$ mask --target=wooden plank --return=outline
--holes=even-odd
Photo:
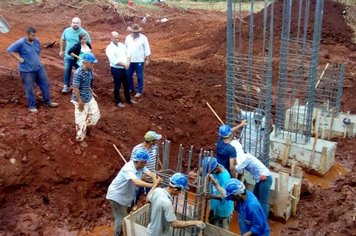
[[[292,196],[292,204],[291,209],[292,207],[291,212],[294,217],[296,214],[297,209],[297,205],[299,201],[300,193],[300,185],[296,183],[295,183],[293,187]]]
[[[285,143],[285,145],[282,156],[282,165],[285,166],[287,165],[288,161],[288,157],[291,144],[291,140],[289,139],[287,139]]]

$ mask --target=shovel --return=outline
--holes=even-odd
[[[4,33],[8,33],[10,29],[10,27],[3,17],[1,15],[0,18],[0,32],[6,34]]]

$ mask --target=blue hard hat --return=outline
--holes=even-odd
[[[232,195],[242,195],[245,191],[245,187],[243,183],[239,180],[235,178],[232,178],[228,180],[225,187],[226,195],[226,197]]]
[[[82,56],[82,60],[87,62],[94,63],[94,64],[98,62],[96,58],[93,53],[84,53]]]
[[[217,168],[218,164],[217,159],[214,157],[205,157],[202,161],[202,165],[204,172],[205,175],[208,175],[209,174]]]
[[[221,125],[219,128],[219,136],[223,138],[225,138],[229,137],[229,136],[232,132],[232,128],[228,125]]]
[[[180,173],[175,173],[175,174],[171,176],[169,180],[170,180],[170,185],[171,187],[175,187],[187,190],[189,189],[188,184],[188,179],[184,174]]]
[[[133,154],[132,160],[135,161],[148,161],[149,157],[149,155],[148,153],[145,149],[141,148],[142,149],[137,149]]]

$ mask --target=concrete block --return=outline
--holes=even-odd
[[[297,161],[299,166],[311,170],[317,174],[323,176],[327,173],[332,166],[334,162],[337,144],[336,142],[333,142],[316,138],[311,138],[306,144],[292,143],[288,142],[285,138],[284,139],[282,134],[275,136],[274,131],[270,137],[271,142],[270,143],[270,156],[272,160],[279,161],[285,161],[287,155],[287,163],[290,164],[292,160]],[[288,137],[285,133],[284,137]],[[288,152],[284,151],[288,148]]]

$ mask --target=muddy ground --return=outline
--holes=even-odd
[[[112,223],[111,209],[105,198],[107,187],[123,163],[111,145],[115,143],[127,158],[133,146],[141,141],[145,132],[151,128],[163,134],[165,139],[171,140],[175,154],[179,144],[192,145],[197,148],[213,148],[217,137],[216,132],[219,123],[207,107],[206,102],[210,103],[223,118],[225,111],[225,73],[226,17],[224,12],[173,9],[163,4],[156,4],[154,8],[136,7],[120,15],[106,2],[79,4],[72,7],[64,4],[78,1],[63,1],[47,0],[40,4],[20,5],[6,1],[0,1],[0,13],[11,24],[11,33],[0,36],[0,191],[0,235],[110,235]],[[335,165],[325,179],[309,175],[298,208],[298,216],[293,218],[286,224],[271,222],[273,235],[356,235],[355,177],[355,140],[335,139],[338,143]],[[88,30],[93,40],[94,51],[99,61],[95,69],[96,76],[95,87],[102,116],[95,130],[95,136],[86,139],[87,147],[74,142],[75,132],[73,108],[69,95],[61,95],[63,68],[63,61],[58,57],[60,36],[64,28],[68,27],[73,16],[80,16],[83,27]],[[151,64],[145,68],[145,90],[143,98],[135,105],[120,109],[115,106],[113,98],[113,86],[104,47],[110,42],[110,32],[115,30],[125,36],[127,24],[140,21],[145,14],[149,14],[148,21],[141,25],[149,39],[153,53]],[[43,46],[56,41],[53,47],[43,47],[42,55],[52,86],[52,97],[61,104],[58,109],[47,109],[39,102],[39,114],[30,114],[27,108],[21,82],[15,61],[6,54],[5,50],[13,42],[24,35],[24,29],[29,25],[35,26]],[[320,63],[343,62],[348,66],[342,101],[342,109],[356,114],[356,100],[354,94],[356,83],[355,73],[356,47],[351,39],[353,31],[347,25],[342,14],[344,6],[327,0],[325,4]],[[280,28],[282,4],[280,0],[276,4],[276,29]],[[256,13],[256,22],[260,21],[264,14]],[[280,42],[277,34],[274,48],[279,48]],[[167,17],[169,22],[158,22],[162,17]]]

